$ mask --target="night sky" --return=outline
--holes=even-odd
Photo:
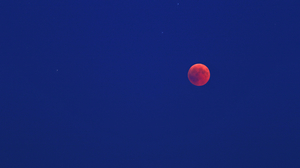
[[[268,0],[264,1],[216,0],[205,1],[141,0],[118,1],[48,0],[41,1],[25,0],[1,0],[0,6],[0,168],[211,168],[300,168],[300,160],[300,0]],[[211,78],[205,86],[195,86],[189,82],[187,75],[189,68],[196,63],[204,64],[210,69]]]

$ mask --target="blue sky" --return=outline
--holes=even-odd
[[[188,2],[178,1],[111,1],[107,2],[79,1],[0,1],[1,20],[0,83],[0,121],[1,145],[0,160],[2,167],[131,167],[177,167],[229,167],[299,167],[300,146],[299,121],[299,36],[299,1],[254,1],[248,2],[215,0],[207,2],[199,1]],[[192,85],[187,78],[188,67],[196,63],[203,63],[210,69],[211,77],[206,85],[199,87]]]

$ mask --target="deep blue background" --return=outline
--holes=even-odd
[[[67,1],[57,0],[35,1],[3,0],[0,4],[0,167],[58,168],[62,167],[129,168],[221,168],[252,168],[256,167],[271,168],[300,168],[300,91],[299,87],[300,37],[300,1],[269,0],[265,1],[254,0],[247,2],[238,0],[186,1],[133,0],[127,1],[89,1],[77,0]],[[203,63],[210,69],[211,78],[205,86],[197,87],[188,82],[187,73],[189,67],[196,63]]]

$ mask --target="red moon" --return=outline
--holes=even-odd
[[[206,84],[210,78],[210,72],[208,68],[203,64],[197,63],[190,67],[189,71],[188,72],[188,78],[190,82],[194,85],[198,86],[202,86]]]

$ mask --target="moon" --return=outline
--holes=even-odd
[[[203,64],[199,63],[198,63],[191,66],[188,72],[188,78],[190,82],[194,85],[198,86],[202,86],[206,84],[209,81],[210,77],[210,72],[208,68],[208,67]]]

